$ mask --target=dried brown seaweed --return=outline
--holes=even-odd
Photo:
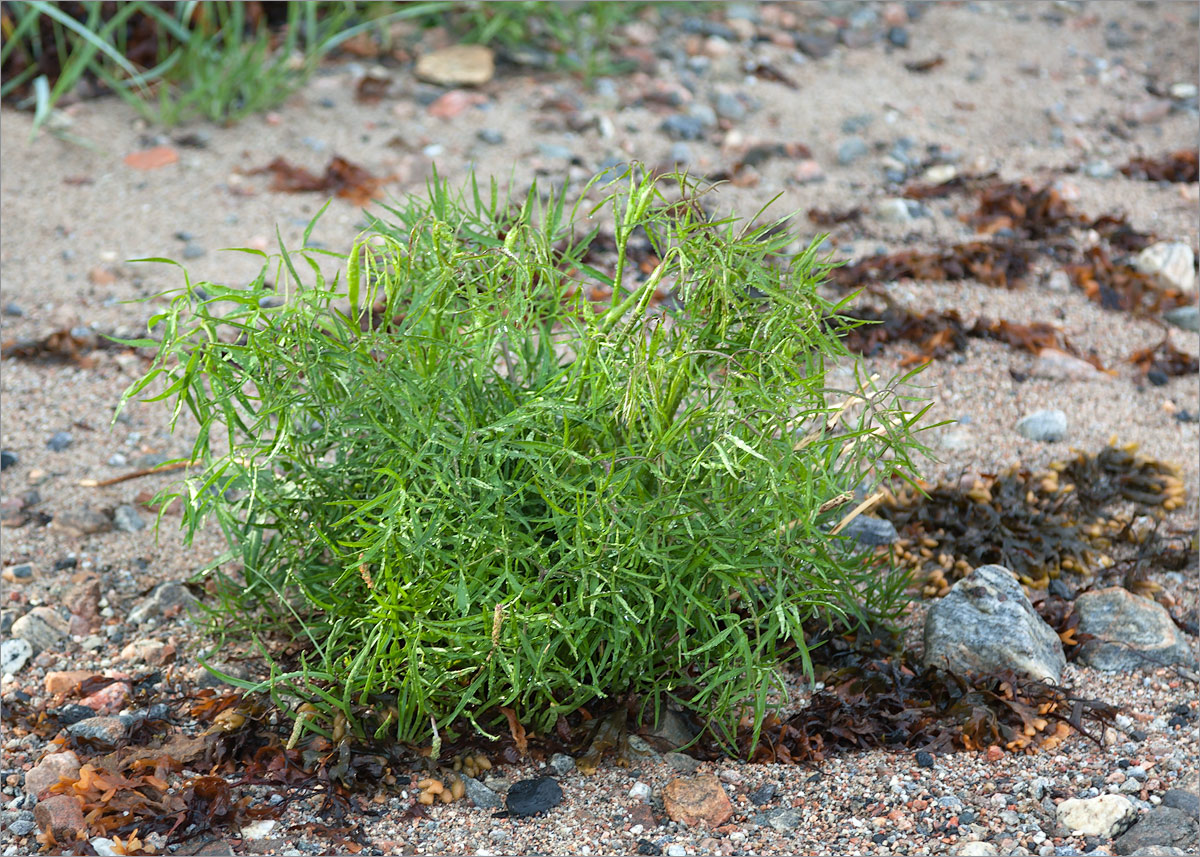
[[[1162,181],[1181,183],[1190,183],[1200,181],[1200,149],[1182,149],[1156,157],[1135,157],[1119,169],[1126,176],[1137,180]]]

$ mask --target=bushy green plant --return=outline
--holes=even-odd
[[[261,275],[244,287],[189,282],[149,324],[160,336],[156,361],[125,399],[165,382],[156,398],[190,410],[200,427],[193,454],[199,470],[178,488],[188,537],[212,513],[224,529],[234,559],[209,570],[225,602],[215,622],[223,631],[286,636],[304,651],[254,688],[316,701],[328,713],[382,712],[376,735],[418,742],[463,719],[486,731],[504,705],[537,731],[598,698],[632,692],[651,713],[670,701],[699,713],[726,740],[746,713],[760,722],[785,660],[809,661],[802,625],[813,618],[867,620],[902,608],[901,583],[830,529],[850,511],[859,482],[908,471],[918,413],[908,413],[895,386],[834,392],[826,387],[825,360],[843,355],[837,312],[816,290],[824,270],[813,247],[789,260],[782,252],[792,239],[779,223],[757,227],[706,215],[687,176],[656,178],[632,170],[606,187],[594,182],[571,208],[562,194],[512,201],[493,187],[455,194],[435,179],[427,195],[375,216],[332,282],[322,274],[322,251],[307,247],[265,260]],[[588,284],[612,292],[606,306],[585,299]],[[640,245],[649,274],[641,274],[630,256]],[[669,288],[677,303],[655,303]]]

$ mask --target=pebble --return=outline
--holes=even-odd
[[[576,767],[575,759],[570,755],[562,753],[556,753],[551,756],[549,763],[550,767],[561,777],[565,776],[572,772]]]
[[[776,796],[777,788],[774,783],[767,783],[750,793],[749,798],[752,803],[759,806],[770,802]]]
[[[483,809],[501,809],[504,804],[503,798],[497,793],[476,779],[464,775],[460,777],[464,785],[465,795],[475,807]]]
[[[1163,288],[1180,290],[1186,294],[1196,291],[1195,254],[1189,245],[1181,242],[1159,242],[1144,249],[1134,257],[1133,266],[1142,273],[1155,278]]]
[[[700,767],[700,762],[691,756],[683,753],[675,752],[668,752],[663,755],[663,762],[672,769],[678,772],[686,774],[694,773]]]
[[[65,431],[60,431],[55,433],[47,440],[46,445],[50,450],[57,452],[63,451],[72,445],[74,439],[72,433]]]
[[[894,524],[888,520],[863,515],[859,515],[850,522],[843,531],[848,538],[852,538],[860,544],[870,546],[880,546],[893,543],[899,536]]]
[[[1177,307],[1168,311],[1164,315],[1165,320],[1181,329],[1193,332],[1200,332],[1200,306],[1193,304]]]
[[[563,792],[557,781],[548,775],[534,779],[519,781],[511,786],[506,795],[505,804],[510,815],[517,817],[533,816],[556,806],[562,802]]]
[[[677,140],[697,140],[703,137],[706,126],[701,120],[693,116],[676,114],[669,117],[660,125],[660,130],[664,131],[670,138]]]
[[[34,654],[33,648],[29,641],[19,637],[11,637],[0,643],[0,675],[13,675],[20,671]]]
[[[551,159],[570,161],[575,160],[575,155],[570,148],[561,145],[539,142],[537,142],[537,149],[542,156]]]
[[[958,169],[952,164],[936,164],[926,169],[922,175],[923,181],[936,185],[943,184],[952,180],[958,176]]]
[[[32,565],[27,563],[13,566],[4,569],[1,576],[7,581],[11,583],[27,583],[33,580],[34,574]]]
[[[832,40],[818,35],[806,33],[795,33],[794,38],[797,48],[805,55],[813,59],[821,59],[830,55],[836,47],[836,43]]]
[[[691,826],[717,827],[725,823],[733,814],[733,808],[719,780],[710,773],[693,777],[677,777],[668,782],[662,792],[664,809],[672,821],[685,823]]]
[[[860,137],[855,136],[847,139],[838,145],[836,153],[836,158],[839,164],[845,166],[853,163],[869,153],[869,148],[866,142]]]
[[[668,157],[669,162],[676,165],[685,165],[691,163],[692,159],[692,153],[688,145],[683,142],[676,142],[671,145]]]
[[[1088,177],[1099,179],[1105,179],[1113,177],[1116,171],[1112,164],[1104,159],[1090,161],[1084,166],[1083,171]]]
[[[111,751],[120,745],[125,739],[128,729],[122,718],[115,716],[103,715],[84,718],[68,726],[66,731],[74,737],[91,742],[100,748]]]
[[[1172,99],[1179,100],[1190,100],[1196,98],[1200,90],[1195,83],[1189,82],[1178,82],[1171,85],[1168,91]]]
[[[0,451],[0,471],[6,470],[10,467],[18,463],[19,459],[17,453],[11,450],[5,449]]]
[[[888,41],[894,46],[900,48],[908,48],[910,41],[909,33],[906,28],[897,26],[898,27],[892,27],[888,30],[887,37]]]
[[[989,842],[977,841],[970,841],[962,844],[958,847],[954,853],[966,857],[989,857],[989,855],[998,855],[999,851],[995,845]]]
[[[768,827],[779,832],[784,833],[795,829],[803,821],[803,816],[798,810],[786,808],[779,808],[758,813],[753,818],[751,822],[761,827]]]
[[[483,128],[478,131],[476,136],[482,142],[489,145],[499,145],[504,143],[506,138],[502,132],[498,130],[490,128]]]
[[[58,794],[38,803],[33,812],[38,825],[43,831],[51,832],[58,841],[63,843],[74,842],[78,833],[86,828],[80,801],[75,796],[67,794]]]
[[[740,121],[746,117],[748,111],[746,105],[741,98],[732,93],[720,92],[713,98],[713,107],[717,117],[734,122]]]
[[[1032,377],[1052,380],[1097,381],[1109,381],[1112,377],[1085,360],[1054,348],[1042,348],[1031,370]]]
[[[182,255],[184,259],[195,259],[206,255],[206,249],[198,244],[189,243],[183,248]]]
[[[920,204],[914,201],[901,198],[886,198],[875,203],[874,210],[874,216],[881,221],[898,224],[910,224],[918,217],[924,216],[925,212]]]
[[[628,795],[633,798],[646,802],[650,801],[652,794],[652,789],[648,784],[638,781],[629,790]]]
[[[666,854],[670,857],[685,857],[687,850],[685,846],[678,844],[672,844],[667,847]]]
[[[186,616],[188,612],[197,602],[195,598],[182,583],[173,581],[160,584],[127,616],[127,623],[141,625],[151,619],[159,619],[167,611],[179,606],[182,614]]]
[[[137,508],[130,504],[123,504],[114,509],[114,522],[117,529],[129,533],[137,532],[146,528],[146,523],[140,515]]]
[[[934,767],[935,761],[933,755],[926,751],[918,751],[915,755],[915,761],[919,767],[928,769]]]
[[[1025,417],[1016,424],[1017,431],[1024,437],[1031,440],[1043,442],[1054,442],[1062,440],[1066,435],[1068,426],[1066,414],[1062,410],[1054,409],[1049,409],[1036,412]]]
[[[802,184],[814,183],[824,180],[825,176],[820,164],[816,160],[810,159],[803,159],[797,163],[792,174],[792,178],[796,181]]]
[[[66,640],[68,632],[68,623],[53,608],[43,606],[35,608],[14,622],[11,630],[12,636],[25,639],[32,647],[33,653],[37,654],[47,650],[55,650]]]
[[[1064,827],[1076,834],[1109,838],[1118,836],[1132,825],[1137,819],[1137,812],[1130,800],[1122,795],[1105,794],[1097,797],[1080,799],[1076,798],[1067,800],[1057,806],[1057,821]]]
[[[495,70],[493,50],[483,45],[464,43],[423,54],[417,61],[414,71],[417,77],[427,82],[445,86],[479,86],[491,80]]]
[[[16,303],[11,301],[5,303],[3,309],[3,314],[12,317],[23,317],[25,313],[23,309]]]
[[[1093,638],[1084,642],[1079,653],[1079,659],[1097,669],[1109,672],[1127,672],[1169,664],[1186,664],[1192,660],[1189,643],[1163,606],[1152,600],[1135,595],[1121,585],[1087,591],[1075,600],[1074,612],[1079,618],[1078,631]]]
[[[41,762],[26,772],[24,787],[26,794],[30,795],[39,800],[47,790],[58,783],[60,779],[74,780],[78,778],[81,765],[76,753],[70,750],[52,753],[43,758]]]
[[[1125,107],[1121,114],[1122,118],[1131,124],[1148,124],[1157,122],[1166,117],[1170,110],[1170,100],[1153,98],[1138,101]]]

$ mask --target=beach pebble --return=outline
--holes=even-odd
[[[862,138],[855,136],[847,139],[838,145],[836,152],[836,159],[839,164],[845,166],[853,163],[869,153],[869,148],[866,142]]]
[[[1024,437],[1031,440],[1045,442],[1053,442],[1062,440],[1066,435],[1068,426],[1066,414],[1062,411],[1057,409],[1046,409],[1026,416],[1017,423],[1017,431]]]
[[[501,809],[504,804],[503,798],[495,791],[489,788],[476,779],[464,775],[459,777],[464,784],[465,794],[475,808],[490,809]]]
[[[1036,613],[1016,576],[1004,566],[985,564],[955,583],[948,594],[934,604],[927,615],[924,630],[924,664],[961,673],[987,673],[1008,669],[1060,684],[1066,663],[1061,641],[1052,628]]]
[[[11,450],[5,449],[0,452],[0,471],[6,470],[17,463],[19,459],[18,454]]]
[[[1058,805],[1057,812],[1057,819],[1059,823],[1074,834],[1110,838],[1118,836],[1132,825],[1137,818],[1137,811],[1128,798],[1122,795],[1105,794],[1097,797],[1081,799],[1069,799]]]
[[[74,780],[78,778],[81,764],[75,752],[68,750],[61,752],[52,753],[43,758],[41,762],[26,772],[24,787],[26,793],[39,800],[50,787],[56,785],[60,779]]]
[[[423,54],[418,60],[414,70],[417,77],[427,82],[445,86],[477,86],[488,82],[493,77],[495,68],[493,51],[484,45],[464,44],[449,47]]]
[[[572,772],[576,767],[575,759],[569,755],[562,753],[555,753],[551,757],[548,763],[558,776],[565,776]]]
[[[520,817],[536,815],[560,804],[563,798],[563,792],[557,781],[551,777],[545,776],[534,779],[520,781],[510,786],[505,799],[505,805],[510,815]]]
[[[890,544],[898,538],[898,534],[894,524],[889,520],[860,515],[850,521],[843,531],[844,535],[855,540],[860,544],[870,546],[880,546]]]
[[[0,675],[13,675],[20,671],[34,654],[32,646],[27,640],[17,637],[11,637],[0,643]]]
[[[700,767],[700,762],[694,758],[683,753],[675,752],[668,752],[663,755],[663,762],[673,770],[686,774],[693,773]]]
[[[34,655],[46,650],[55,650],[67,639],[69,624],[53,607],[41,606],[33,609],[13,623],[11,631],[12,635],[26,640],[31,645]]]
[[[46,446],[52,451],[59,452],[64,450],[71,446],[73,442],[73,436],[70,432],[64,431],[60,431],[55,433],[46,441]]]
[[[1200,306],[1193,304],[1172,309],[1164,313],[1165,320],[1181,329],[1194,332],[1200,332]]]
[[[628,793],[629,797],[649,803],[652,793],[651,787],[648,784],[639,781],[634,783]]]
[[[1075,356],[1054,348],[1042,348],[1031,370],[1032,377],[1054,380],[1092,381],[1111,380],[1111,376],[1101,371],[1087,361]]]
[[[1134,257],[1134,267],[1140,272],[1156,279],[1160,286],[1169,289],[1176,289],[1186,294],[1196,291],[1195,255],[1190,246],[1181,242],[1159,242],[1144,249]]]
[[[691,777],[678,777],[667,783],[662,792],[664,808],[670,820],[694,826],[716,827],[726,822],[733,815],[733,807],[718,778],[710,774]]]
[[[489,145],[499,145],[504,143],[506,138],[501,131],[491,128],[483,128],[478,131],[476,137],[482,142]]]
[[[139,531],[146,527],[146,523],[141,517],[136,507],[130,504],[124,504],[117,507],[114,511],[114,522],[117,529],[122,531],[131,533]]]
[[[74,842],[80,832],[86,829],[86,823],[83,815],[80,801],[72,794],[53,795],[38,803],[34,811],[36,822],[43,832],[52,833],[57,841],[65,843]]]
[[[170,581],[159,585],[127,616],[127,623],[140,625],[152,619],[158,620],[168,611],[176,611],[186,617],[189,610],[197,604],[197,600],[181,582]]]

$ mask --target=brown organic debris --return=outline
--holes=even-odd
[[[1086,296],[1106,309],[1134,312],[1156,313],[1189,303],[1189,297],[1180,291],[1161,287],[1154,278],[1140,272],[1128,265],[1114,263],[1102,246],[1096,246],[1086,251],[1081,262],[1065,266],[1065,270],[1073,284],[1082,290]]]
[[[85,369],[94,367],[96,363],[95,351],[129,351],[129,347],[103,336],[80,330],[59,329],[39,339],[8,341],[0,349],[0,358],[7,359],[11,358],[46,365],[72,364]]]
[[[1120,168],[1120,172],[1126,176],[1134,179],[1152,181],[1162,181],[1178,183],[1191,183],[1200,181],[1200,149],[1182,149],[1157,157],[1136,157]]]
[[[952,281],[973,279],[990,286],[1012,289],[1025,288],[1033,257],[1033,249],[1010,242],[1004,243],[973,241],[954,245],[946,250],[932,251],[907,250],[885,255],[869,257],[855,263],[833,269],[830,273],[830,281],[845,288],[858,288],[875,282],[887,282],[905,278],[923,281]]]
[[[1200,359],[1179,349],[1167,337],[1156,345],[1135,351],[1129,358],[1129,362],[1137,366],[1142,373],[1148,375],[1153,372],[1165,377],[1176,377],[1197,374],[1200,370]]]
[[[277,157],[264,167],[252,170],[248,174],[272,173],[270,189],[276,192],[296,193],[303,192],[334,192],[338,197],[346,199],[355,205],[365,205],[378,196],[382,186],[392,180],[394,176],[376,177],[364,168],[340,156],[333,156],[320,177],[302,167],[296,166],[282,157]]]

